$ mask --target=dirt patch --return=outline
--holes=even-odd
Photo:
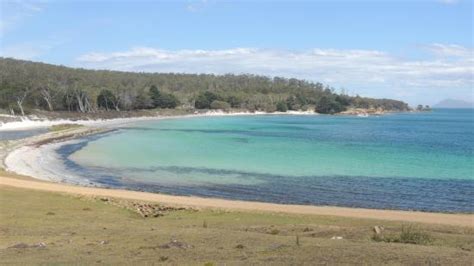
[[[47,246],[44,242],[41,242],[34,244],[18,243],[7,248],[12,249],[18,249],[35,248],[45,248]]]
[[[93,197],[93,199],[112,205],[124,208],[134,212],[145,218],[155,217],[161,217],[166,215],[172,212],[188,210],[186,211],[197,211],[197,209],[189,207],[182,207],[168,206],[160,204],[146,202],[134,201],[104,197]]]
[[[191,245],[187,243],[179,241],[175,239],[174,239],[170,241],[171,242],[159,246],[159,248],[164,249],[176,248],[183,249],[188,249],[193,248],[193,245]]]

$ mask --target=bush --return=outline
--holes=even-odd
[[[338,113],[345,110],[345,106],[344,106],[339,102],[335,99],[332,97],[324,96],[320,98],[320,99],[316,106],[315,111],[319,113],[326,114],[331,114]]]
[[[230,104],[224,101],[215,100],[210,104],[210,108],[213,109],[218,109],[227,110],[231,108]]]
[[[132,107],[134,109],[147,109],[155,107],[153,105],[153,103],[149,96],[143,93],[139,93],[135,98],[133,102]]]
[[[157,103],[156,107],[163,108],[175,108],[179,103],[178,99],[173,94],[163,93],[162,93]]]
[[[240,107],[242,103],[242,99],[238,97],[234,96],[230,96],[226,98],[226,102],[228,102],[232,108],[238,108]]]
[[[260,110],[264,110],[263,111],[268,113],[272,113],[276,111],[277,111],[276,106],[274,105],[269,104],[271,105],[267,105],[262,109]]]
[[[288,109],[287,104],[285,102],[281,101],[279,102],[278,102],[276,106],[276,110],[280,112],[286,112]]]
[[[97,98],[97,103],[99,108],[102,108],[107,110],[112,109],[116,109],[114,104],[118,101],[117,100],[114,94],[109,90],[107,90],[105,89],[101,91]]]
[[[157,107],[160,108],[175,108],[178,104],[179,106],[179,101],[175,95],[168,93],[161,93],[155,85],[151,86],[149,94],[155,108]]]
[[[378,242],[397,243],[414,244],[418,244],[423,245],[432,242],[432,237],[428,234],[424,232],[420,231],[415,228],[411,226],[403,226],[400,234],[396,235],[392,235],[374,234],[372,238],[373,240]]]
[[[83,127],[83,125],[77,124],[60,124],[56,125],[53,125],[48,129],[53,132],[65,130],[78,128]]]
[[[272,229],[269,233],[273,235],[277,235],[281,232],[277,229]]]
[[[290,96],[286,101],[286,103],[287,109],[292,110],[297,110],[301,109],[301,105],[298,98],[295,96]]]
[[[195,102],[195,108],[200,109],[207,109],[211,108],[211,106],[212,102],[218,99],[218,96],[215,94],[211,92],[204,92],[204,93],[199,94]]]
[[[426,244],[432,241],[431,236],[426,233],[417,230],[410,226],[405,226],[407,227],[402,227],[402,232],[400,233],[399,240],[400,243],[421,244]]]

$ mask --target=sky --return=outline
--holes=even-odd
[[[226,1],[208,0],[186,1],[114,1],[110,0],[54,1],[22,1],[0,0],[0,56],[92,69],[104,69],[143,72],[161,72],[235,74],[246,73],[302,79],[326,84],[350,94],[371,97],[400,99],[412,104],[434,104],[446,98],[474,101],[473,14],[473,2],[469,0],[448,0],[352,1],[348,0],[322,1]]]

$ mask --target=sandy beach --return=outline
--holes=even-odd
[[[153,115],[121,118],[103,119],[80,119],[76,120],[66,119],[53,119],[55,120],[23,117],[18,120],[6,122],[0,122],[0,132],[4,131],[27,130],[37,128],[42,128],[65,124],[75,124],[93,127],[100,127],[100,128],[124,125],[134,122],[143,121],[168,119],[181,118],[201,117],[218,116],[239,116],[262,115],[319,115],[318,113],[311,111],[298,111],[276,112],[271,113],[258,111],[252,112],[245,111],[233,112],[225,112],[221,110],[212,110],[204,112],[179,115]]]
[[[451,214],[385,210],[379,210],[337,207],[328,207],[297,205],[290,205],[254,202],[182,196],[175,196],[116,189],[109,189],[85,187],[54,183],[15,179],[1,176],[0,179],[0,185],[31,189],[44,191],[69,193],[81,195],[110,197],[155,202],[172,205],[197,207],[200,208],[214,208],[230,210],[260,211],[271,212],[279,212],[297,214],[327,215],[332,216],[355,218],[364,218],[384,220],[425,223],[471,227],[474,227],[474,215],[462,214]]]
[[[62,175],[64,169],[57,164],[58,160],[51,151],[66,141],[73,142],[76,138],[87,135],[100,133],[131,122],[147,119],[163,119],[171,117],[147,117],[143,118],[130,118],[91,122],[83,127],[57,132],[52,132],[18,141],[3,150],[3,161],[7,170],[14,173],[33,177],[44,181],[24,180],[4,176],[0,177],[0,185],[46,191],[119,198],[157,202],[165,204],[190,206],[204,208],[232,209],[236,210],[278,212],[298,214],[328,215],[332,216],[356,218],[364,218],[399,221],[474,227],[474,214],[453,214],[405,211],[334,207],[278,204],[268,203],[181,196],[175,196],[125,190],[77,186],[81,185],[90,185],[87,180],[78,181],[75,177]],[[221,113],[208,113],[199,115],[191,115],[185,116],[224,115]],[[26,126],[9,126],[6,128],[27,128]],[[233,115],[246,115],[247,113],[234,113]],[[51,178],[60,176],[62,178]]]

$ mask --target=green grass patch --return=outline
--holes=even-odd
[[[54,125],[49,128],[50,131],[53,132],[61,131],[83,127],[83,125],[75,124],[57,124],[59,125]]]

